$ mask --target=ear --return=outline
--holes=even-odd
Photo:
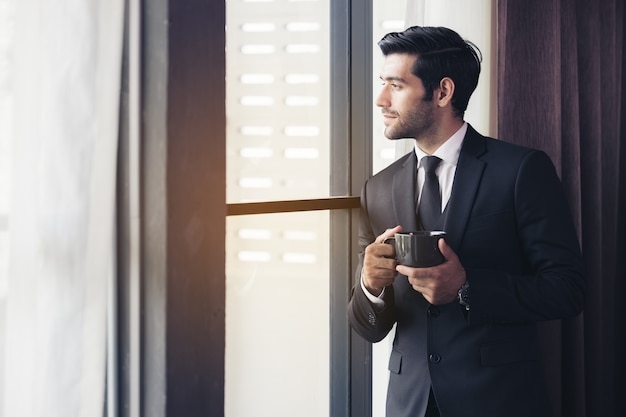
[[[453,80],[449,77],[445,77],[440,80],[439,87],[435,92],[435,96],[437,103],[439,107],[445,107],[451,103],[455,89],[455,85]]]

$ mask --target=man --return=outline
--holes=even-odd
[[[367,181],[361,190],[360,251],[355,285],[349,307],[350,324],[357,333],[370,342],[381,341],[396,323],[397,327],[389,364],[390,376],[387,399],[387,417],[516,417],[546,417],[551,415],[540,361],[536,322],[575,316],[582,311],[584,292],[581,254],[566,199],[553,165],[545,153],[482,136],[462,119],[480,72],[480,52],[451,29],[430,27],[414,27],[387,35],[378,43],[385,57],[381,75],[382,89],[375,104],[381,108],[388,139],[415,138],[415,149]],[[445,230],[446,238],[438,242],[445,263],[430,268],[413,268],[397,264],[393,246],[383,241],[401,230],[410,231],[422,228]],[[424,166],[428,156],[438,156],[435,171],[439,189],[440,218],[428,225],[418,214],[424,182]]]

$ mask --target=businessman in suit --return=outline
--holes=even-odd
[[[575,316],[582,311],[584,292],[583,269],[579,245],[564,192],[553,165],[546,153],[482,136],[463,120],[468,101],[479,80],[480,50],[450,29],[431,27],[416,27],[387,35],[378,43],[385,57],[381,73],[382,89],[375,103],[381,110],[388,139],[415,138],[415,149],[367,181],[362,188],[359,240],[360,250],[355,284],[348,310],[351,327],[370,343],[382,340],[396,323],[396,333],[389,361],[390,376],[387,399],[387,417],[547,417],[552,415],[540,361],[536,322]],[[447,236],[438,245],[446,261],[430,268],[414,268],[397,264],[393,246],[383,241],[401,230],[408,231],[423,229],[443,229]],[[420,215],[428,160],[433,160],[441,207],[433,220]]]

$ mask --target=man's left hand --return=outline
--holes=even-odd
[[[428,302],[434,305],[444,304],[452,302],[456,300],[458,291],[461,286],[466,280],[466,273],[456,254],[446,243],[443,238],[438,241],[439,249],[446,260],[441,264],[433,267],[423,268],[417,268],[401,265],[396,266],[397,272],[407,276],[409,282],[412,286],[414,290],[420,292]]]

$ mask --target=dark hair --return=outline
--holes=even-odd
[[[411,72],[421,79],[426,92],[425,99],[432,99],[434,90],[438,87],[442,78],[448,77],[454,81],[455,87],[452,103],[456,115],[462,117],[467,107],[470,97],[477,85],[481,67],[482,56],[479,49],[472,43],[461,38],[459,34],[452,30],[444,27],[427,27],[413,26],[401,32],[393,32],[386,35],[377,43],[385,56],[393,53],[417,55],[418,58]]]

